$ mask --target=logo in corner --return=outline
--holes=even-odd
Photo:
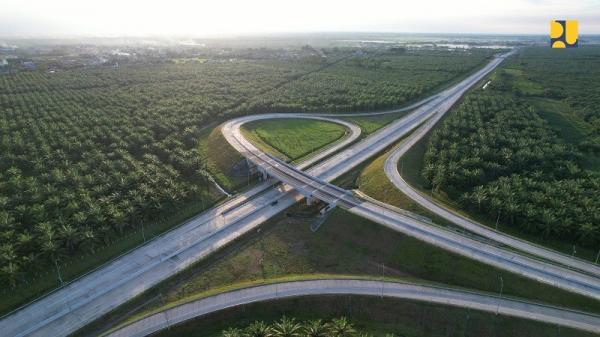
[[[551,48],[573,48],[578,47],[578,20],[552,20],[550,23],[550,28]]]

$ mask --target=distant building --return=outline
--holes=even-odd
[[[4,67],[8,66],[8,61],[6,59],[2,59],[1,61],[0,59],[0,67]]]
[[[27,69],[28,70],[35,70],[36,68],[36,64],[32,61],[23,61],[22,64],[23,68]]]

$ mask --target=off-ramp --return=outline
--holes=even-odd
[[[321,279],[270,284],[240,289],[221,293],[173,307],[147,316],[121,327],[110,333],[107,337],[143,337],[194,318],[232,307],[263,301],[283,299],[303,296],[348,295],[376,296],[418,301],[473,309],[491,313],[527,319],[596,333],[600,333],[600,317],[540,304],[499,297],[475,292],[406,283],[352,279]]]

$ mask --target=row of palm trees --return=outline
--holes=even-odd
[[[492,223],[501,221],[518,227],[526,232],[546,238],[568,239],[579,244],[596,248],[600,243],[600,205],[597,201],[597,195],[600,188],[600,174],[583,169],[580,164],[583,156],[575,147],[567,145],[547,123],[527,104],[506,94],[491,90],[470,93],[463,102],[431,137],[424,158],[423,176],[433,190],[443,191],[467,208],[487,216]]]
[[[333,111],[360,111],[387,108],[401,105],[423,94],[436,86],[464,73],[475,67],[492,53],[481,50],[470,53],[443,51],[414,51],[400,55],[372,55],[350,58],[325,70],[308,75],[295,82],[249,100],[245,107],[247,111],[259,113],[270,112],[310,112]]]
[[[126,66],[118,69],[76,70],[47,74],[40,72],[24,72],[0,78],[0,286],[15,286],[25,284],[70,257],[92,254],[134,231],[143,231],[144,225],[174,214],[179,208],[192,202],[209,206],[217,196],[209,190],[210,183],[205,160],[197,150],[202,128],[216,118],[235,113],[232,108],[247,100],[315,67],[301,62],[244,61],[206,65],[196,64],[178,65]]]
[[[207,191],[210,184],[205,166],[206,160],[199,155],[197,147],[201,127],[216,114],[227,110],[231,103],[261,88],[258,84],[268,86],[286,76],[285,70],[276,68],[270,73],[262,66],[233,64],[221,69],[171,66],[148,68],[123,68],[119,70],[69,71],[50,75],[34,72],[25,72],[0,78],[0,283],[5,289],[27,283],[70,257],[94,253],[133,231],[143,230],[142,226],[172,214],[193,200],[209,206],[216,197]],[[227,95],[223,95],[223,88],[228,88]]]
[[[367,337],[372,335],[358,331],[345,317],[335,318],[327,322],[320,319],[303,322],[299,322],[294,319],[283,316],[280,320],[268,325],[262,321],[257,321],[244,328],[230,328],[222,332],[221,337]],[[392,335],[386,335],[391,337]]]
[[[296,61],[266,60],[204,64],[125,66],[118,69],[72,70],[48,74],[33,71],[0,77],[0,286],[24,284],[66,256],[78,256],[95,252],[101,247],[111,245],[118,238],[140,229],[141,225],[172,214],[181,206],[193,201],[209,204],[215,199],[207,191],[209,184],[205,158],[201,157],[197,148],[202,128],[217,118],[238,114],[264,111],[252,109],[252,102],[265,102],[266,108],[274,104],[304,106],[304,97],[309,97],[311,109],[324,110],[328,102],[341,106],[357,103],[391,105],[419,94],[424,90],[470,68],[483,59],[485,54],[462,55],[440,52],[432,56],[423,51],[420,55],[390,57],[391,68],[385,71],[363,69],[342,63],[294,82],[300,75],[317,69],[319,65]],[[368,89],[372,83],[377,89]]]

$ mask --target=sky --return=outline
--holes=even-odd
[[[144,0],[0,0],[0,37],[7,37],[164,36],[202,37],[273,33],[316,32],[392,32],[457,33],[530,34],[548,34],[550,19],[579,19],[579,34],[600,34],[600,0],[448,0],[444,1],[424,0],[263,0]]]

